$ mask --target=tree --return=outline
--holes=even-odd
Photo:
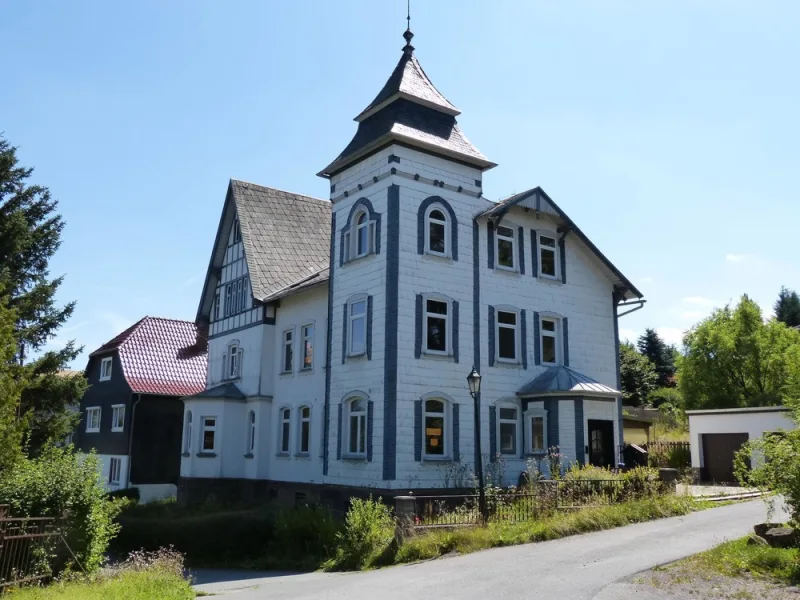
[[[782,322],[775,320],[765,323],[759,306],[744,294],[734,310],[728,306],[717,310],[684,336],[685,353],[679,360],[679,386],[687,408],[726,408],[777,405],[800,398],[800,331],[789,328]]]
[[[648,358],[654,366],[658,377],[658,387],[675,387],[675,378],[674,349],[665,343],[654,329],[648,328],[639,338],[637,342],[637,347],[640,353]]]
[[[57,204],[47,188],[27,183],[33,170],[18,165],[16,149],[0,136],[0,285],[6,292],[8,308],[14,313],[13,339],[14,351],[9,360],[25,370],[26,384],[17,403],[17,416],[20,421],[27,416],[29,453],[36,455],[46,441],[62,438],[74,425],[75,413],[69,409],[80,399],[87,386],[83,377],[58,377],[57,373],[65,368],[82,351],[70,342],[58,351],[45,351],[45,346],[74,312],[74,301],[59,307],[54,298],[64,277],[50,278],[49,261],[60,246],[64,221],[57,212]]]
[[[800,298],[796,291],[782,287],[777,300],[774,305],[774,309],[777,320],[782,322],[791,327],[795,327],[800,326]]]
[[[631,406],[639,406],[645,403],[648,394],[656,388],[658,377],[653,364],[648,358],[639,353],[633,345],[627,342],[620,345],[620,365],[621,385],[625,404]]]
[[[17,413],[21,392],[25,382],[24,377],[24,372],[13,360],[16,350],[16,345],[14,334],[15,313],[8,308],[8,296],[3,296],[0,289],[0,474],[6,472],[9,468],[18,463],[21,456],[21,447],[24,430],[24,422],[18,418]]]

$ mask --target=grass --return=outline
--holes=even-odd
[[[12,591],[6,596],[11,600],[185,600],[195,599],[195,594],[188,582],[180,576],[165,570],[151,569],[146,571],[126,572],[108,577],[98,577],[91,580],[59,583],[46,587],[30,587]]]
[[[800,584],[800,550],[775,548],[759,545],[748,545],[746,537],[740,539],[724,543],[712,549],[689,558],[677,564],[690,569],[717,573],[731,577],[738,577],[749,575],[786,584]]]
[[[557,513],[549,517],[535,521],[509,524],[491,524],[484,528],[467,528],[431,531],[408,539],[397,549],[393,562],[397,564],[435,558],[451,552],[466,553],[497,547],[544,541],[668,517],[684,515],[697,510],[710,507],[708,503],[701,503],[685,497],[666,496],[603,507],[586,509],[569,513]]]

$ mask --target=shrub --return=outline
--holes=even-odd
[[[337,548],[335,556],[324,565],[327,570],[346,570],[361,569],[379,564],[387,556],[393,545],[395,530],[395,523],[389,508],[379,501],[374,501],[371,496],[368,500],[353,498],[346,517],[344,529],[336,535]]]
[[[594,480],[615,480],[622,479],[620,475],[613,472],[607,468],[599,467],[588,464],[584,465],[574,463],[564,476],[564,480],[575,480],[579,481]]]
[[[333,518],[327,509],[310,506],[304,506],[293,509],[282,510],[277,513],[271,555],[280,558],[290,564],[318,567],[323,561],[330,558],[334,553],[340,526]]]
[[[623,495],[625,499],[639,499],[652,497],[663,493],[664,489],[657,469],[646,467],[637,467],[622,474],[621,476],[623,483]]]
[[[140,499],[140,493],[139,488],[135,487],[134,487],[111,491],[107,495],[109,498],[126,499],[134,500],[138,502]]]
[[[650,392],[647,397],[647,403],[655,408],[659,408],[663,405],[669,405],[671,409],[681,407],[683,406],[683,398],[680,392],[677,388],[663,387],[662,388],[658,388]]]
[[[64,517],[63,526],[66,539],[83,567],[90,572],[101,566],[109,543],[119,529],[113,520],[120,508],[119,502],[108,500],[101,480],[98,459],[92,454],[81,458],[69,448],[49,447],[38,458],[20,461],[0,478],[0,504],[9,504],[14,516],[41,516]]]

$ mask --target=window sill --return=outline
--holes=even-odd
[[[564,285],[560,276],[553,277],[546,275],[539,274],[536,279],[545,284],[559,286]]]
[[[423,256],[431,258],[436,260],[450,262],[454,262],[451,255],[447,254],[442,254],[436,253],[425,249]]]
[[[452,360],[453,356],[451,353],[437,351],[425,350],[423,349],[421,353],[423,357],[430,358],[440,360]]]
[[[343,454],[342,456],[342,460],[357,462],[367,462],[367,458],[366,455],[351,455]]]
[[[253,459],[254,457],[255,456],[251,453],[246,453],[248,454],[244,454],[244,458],[247,459]]]
[[[293,456],[297,459],[302,460],[310,460],[310,454],[308,453],[297,453]]]
[[[496,358],[494,366],[498,367],[509,368],[519,368],[522,366],[519,361],[499,358]]]
[[[428,462],[433,463],[452,462],[452,458],[449,456],[422,456],[422,462],[424,463]]]
[[[365,359],[366,357],[366,352],[361,352],[363,353],[353,354],[348,354],[346,357],[347,360],[354,360]]]
[[[102,377],[97,380],[100,382],[110,381],[111,379],[111,377],[107,377],[103,378]]]
[[[210,452],[206,451],[207,452],[199,452],[195,455],[200,458],[214,458],[218,455],[214,452]]]
[[[505,273],[511,275],[518,275],[520,274],[518,269],[514,268],[497,265],[496,265],[494,269],[495,271]]]
[[[547,452],[544,450],[538,450],[533,452],[529,452],[526,454],[526,458],[541,458],[546,456]]]
[[[120,433],[124,432],[124,429],[118,428],[112,428],[111,431],[112,432]]]
[[[88,429],[84,432],[87,433],[99,433],[100,431],[100,429]]]
[[[287,460],[291,459],[290,453],[286,452],[280,452],[276,454],[276,458],[283,460]]]
[[[309,375],[313,374],[313,367],[309,368],[306,368],[302,369],[297,373],[302,376],[305,375]]]
[[[185,458],[186,457],[190,457],[191,455],[191,453],[189,452],[184,452],[180,455]]]
[[[343,262],[343,266],[358,262],[371,256],[375,256],[377,254],[373,252],[370,252],[366,253],[366,254],[354,257],[347,260]]]
[[[282,371],[278,374],[281,378],[285,378],[292,377],[294,373],[292,372],[294,371]]]

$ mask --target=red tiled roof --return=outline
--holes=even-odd
[[[119,354],[124,377],[134,393],[182,396],[191,395],[205,390],[207,365],[207,342],[202,337],[199,345],[196,326],[192,322],[153,317],[145,317],[93,352],[90,357],[108,353],[116,350]]]

